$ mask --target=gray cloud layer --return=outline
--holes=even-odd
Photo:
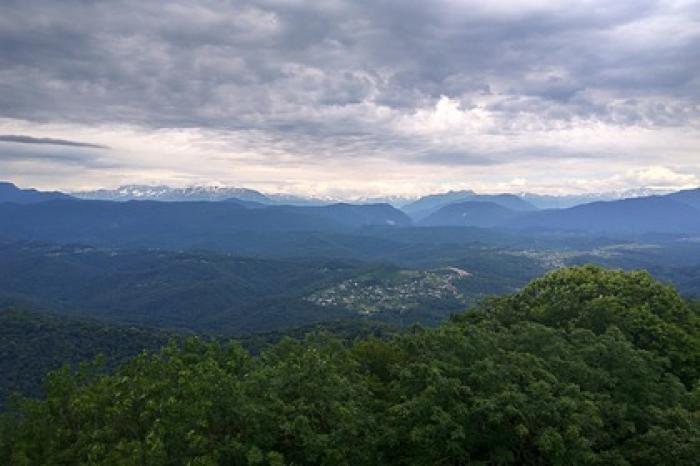
[[[5,142],[28,144],[42,144],[62,146],[82,147],[100,149],[107,149],[108,147],[104,145],[81,142],[60,139],[46,138],[39,138],[21,135],[0,135],[0,141]]]
[[[299,0],[99,1],[5,0],[0,18],[0,117],[81,125],[127,124],[145,128],[203,128],[224,134],[258,135],[245,143],[255,149],[295,154],[296,164],[329,158],[375,157],[416,164],[490,166],[538,157],[567,159],[582,151],[541,140],[528,144],[517,138],[534,131],[540,134],[593,125],[653,129],[682,128],[697,132],[700,119],[700,3],[690,1],[628,0],[489,2],[446,0],[354,0],[303,1]],[[490,142],[466,142],[465,130],[484,137]]]

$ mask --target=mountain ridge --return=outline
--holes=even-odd
[[[532,213],[507,222],[504,226],[519,229],[548,229],[631,234],[654,233],[700,233],[700,211],[687,204],[675,200],[667,196],[651,196],[613,201],[600,201],[576,206],[566,209],[551,209]]]
[[[24,205],[6,203],[0,204],[0,238],[66,242],[82,241],[88,244],[155,245],[162,247],[212,247],[219,244],[235,245],[241,235],[254,239],[264,233],[282,234],[296,232],[345,232],[371,225],[388,227],[408,226],[412,222],[404,213],[386,204],[366,205],[339,204],[319,207],[279,206],[246,207],[237,202],[210,202],[202,201],[180,202],[138,201],[121,202],[74,200],[51,200],[50,201]]]
[[[59,199],[72,199],[72,197],[64,193],[56,191],[41,191],[34,189],[23,189],[10,182],[0,181],[0,203],[5,202],[9,202],[19,204],[28,204]]]

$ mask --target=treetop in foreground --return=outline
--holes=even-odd
[[[700,337],[697,314],[671,289],[638,272],[627,273],[591,267],[558,270],[534,282],[514,295],[493,299],[432,331],[416,327],[390,340],[366,338],[347,344],[328,335],[311,335],[301,342],[287,339],[254,358],[235,343],[224,345],[192,338],[179,345],[173,342],[158,353],[144,353],[110,375],[91,375],[89,370],[73,373],[67,369],[52,373],[47,380],[45,400],[25,400],[4,417],[0,430],[0,464],[147,464],[151,465],[278,464],[396,464],[665,465],[695,465],[700,454],[700,391],[697,352]]]

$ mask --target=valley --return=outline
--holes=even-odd
[[[0,411],[13,405],[14,393],[31,397],[51,396],[44,388],[47,372],[53,378],[86,371],[98,378],[118,370],[145,350],[154,355],[165,345],[186,345],[194,335],[217,344],[233,339],[258,358],[292,341],[305,342],[308,338],[339,338],[344,346],[364,341],[394,341],[418,329],[443,328],[449,322],[491,303],[495,296],[513,296],[542,274],[592,263],[616,269],[645,269],[655,278],[674,286],[695,310],[700,295],[700,243],[692,218],[678,221],[678,211],[687,217],[695,202],[695,193],[679,193],[669,199],[682,198],[683,208],[667,211],[659,217],[652,210],[633,230],[618,228],[620,218],[631,214],[620,200],[602,206],[611,218],[609,230],[604,215],[596,230],[567,222],[579,215],[577,207],[558,211],[542,210],[514,195],[481,195],[472,192],[433,196],[405,207],[405,212],[387,204],[282,204],[249,191],[136,189],[125,192],[124,197],[146,192],[160,200],[81,200],[62,193],[27,191],[5,185],[0,189],[0,368],[12,375],[0,383]],[[662,200],[662,208],[682,201]],[[674,222],[663,222],[669,211]],[[246,199],[228,198],[234,192]]]

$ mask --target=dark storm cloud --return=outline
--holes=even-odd
[[[217,130],[265,131],[266,139],[284,139],[299,152],[323,157],[333,151],[352,156],[354,148],[390,155],[392,147],[419,154],[413,160],[482,164],[494,162],[490,155],[468,154],[458,148],[425,149],[426,137],[401,133],[401,122],[421,109],[432,108],[443,95],[460,102],[462,110],[480,105],[494,118],[488,134],[510,134],[532,126],[544,130],[585,120],[621,126],[665,127],[690,125],[700,117],[700,4],[654,0],[597,1],[564,3],[556,1],[506,2],[387,0],[326,1],[268,0],[136,1],[25,0],[4,2],[0,23],[0,116],[40,122],[78,123],[86,125],[120,123],[146,127],[199,127]]]
[[[81,142],[60,139],[46,138],[39,138],[21,135],[0,135],[0,141],[5,142],[28,144],[42,144],[64,146],[81,147],[99,149],[108,149],[108,147],[103,145]]]

